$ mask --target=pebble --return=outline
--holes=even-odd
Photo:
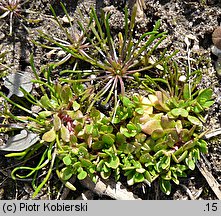
[[[221,57],[221,50],[216,47],[217,46],[212,45],[211,50],[213,54],[219,57],[220,55]]]
[[[215,46],[219,49],[221,49],[221,27],[217,27],[212,34],[212,41]]]
[[[217,61],[215,63],[215,68],[218,76],[221,76],[221,27],[217,27],[214,31],[212,35],[212,41],[214,45],[211,48],[212,53],[218,57]]]
[[[220,77],[221,75],[221,55],[215,63],[215,68],[218,76]]]
[[[5,34],[2,32],[0,32],[0,40],[3,40],[5,38]]]

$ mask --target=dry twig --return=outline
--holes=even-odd
[[[96,193],[99,195],[105,195],[117,200],[142,200],[139,198],[131,192],[127,191],[127,189],[119,182],[115,183],[117,182],[110,180],[105,180],[98,179],[97,183],[96,184],[88,177],[83,180],[80,181],[83,186]]]
[[[208,171],[206,167],[202,161],[202,158],[198,163],[197,161],[197,166],[199,170],[204,177],[211,188],[219,200],[221,200],[221,186],[216,180],[212,174],[212,173]]]

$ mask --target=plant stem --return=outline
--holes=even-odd
[[[33,112],[29,110],[18,104],[14,102],[6,96],[1,92],[0,93],[1,98],[2,97],[10,103],[17,107],[18,108],[34,116],[35,117],[37,117],[37,115],[33,113],[31,113]]]
[[[53,152],[50,166],[48,172],[46,176],[40,185],[38,186],[33,195],[33,198],[35,198],[40,191],[42,187],[43,187],[50,177],[52,172],[53,168],[57,153],[57,149],[55,145],[55,148]]]

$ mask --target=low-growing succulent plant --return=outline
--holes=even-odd
[[[194,170],[196,161],[200,158],[200,152],[207,153],[207,143],[202,139],[205,133],[200,133],[199,123],[198,119],[188,117],[188,111],[182,108],[181,109],[177,108],[170,110],[169,106],[171,98],[163,98],[163,93],[158,91],[154,94],[149,94],[148,97],[139,96],[135,95],[132,101],[127,98],[122,98],[123,106],[119,106],[116,112],[115,119],[116,124],[121,122],[120,131],[121,135],[117,134],[121,139],[120,145],[116,148],[123,151],[123,153],[128,156],[124,160],[123,170],[128,170],[125,174],[128,179],[128,184],[132,184],[145,179],[151,182],[159,176],[161,179],[161,187],[164,192],[169,193],[171,188],[169,181],[173,180],[177,185],[179,182],[178,178],[186,175],[184,171],[188,169]],[[209,101],[211,101],[211,95],[204,100],[205,105]],[[125,119],[130,119],[130,121],[127,120],[125,125]],[[201,95],[201,91],[197,97]]]
[[[43,90],[43,95],[38,99],[26,92],[25,97],[35,105],[43,109],[35,114],[12,101],[1,93],[1,96],[22,110],[28,112],[29,116],[14,116],[8,112],[4,114],[5,118],[9,118],[25,123],[23,129],[27,132],[24,139],[24,132],[18,135],[14,136],[2,150],[19,151],[16,153],[10,153],[5,156],[20,156],[24,159],[30,157],[38,148],[43,148],[44,152],[37,166],[35,167],[24,166],[15,168],[12,172],[13,178],[26,178],[34,175],[33,186],[35,189],[34,197],[39,192],[51,175],[53,167],[56,167],[56,171],[58,176],[66,186],[74,190],[76,189],[68,180],[74,175],[81,180],[89,176],[95,181],[99,175],[104,179],[114,176],[116,180],[120,179],[121,175],[125,175],[129,185],[145,181],[152,182],[159,177],[160,181],[160,187],[168,195],[171,189],[171,180],[179,185],[179,177],[185,177],[187,169],[194,170],[196,161],[200,158],[200,153],[207,153],[207,145],[203,138],[204,133],[200,133],[201,123],[199,119],[190,113],[198,114],[202,111],[198,109],[198,102],[203,109],[207,108],[212,104],[211,95],[211,91],[207,89],[199,91],[194,97],[195,104],[191,101],[191,109],[183,105],[184,101],[175,101],[179,106],[174,106],[174,98],[166,96],[164,92],[157,91],[144,97],[136,93],[131,100],[125,96],[121,96],[121,102],[115,110],[114,118],[105,115],[93,107],[89,113],[82,113],[81,106],[77,101],[77,97],[70,86],[66,84],[62,85],[56,82],[44,83],[38,79],[34,81],[50,89],[50,93],[48,96]],[[46,176],[40,185],[35,185],[35,181],[36,173],[49,164],[49,170]],[[27,174],[20,175],[19,170],[26,170]],[[19,145],[18,137],[23,146]]]
[[[3,121],[0,126],[12,129],[4,132],[9,133],[10,138],[5,145],[1,146],[0,150],[13,152],[6,155],[6,157],[18,157],[24,161],[22,165],[15,168],[11,174],[13,179],[33,178],[32,184],[35,191],[34,198],[49,179],[55,169],[58,177],[69,189],[76,190],[75,186],[69,181],[72,176],[76,176],[80,180],[85,179],[88,175],[95,183],[99,175],[105,179],[113,177],[118,181],[122,175],[126,176],[128,185],[146,181],[150,183],[158,179],[163,192],[169,194],[171,190],[171,181],[179,185],[179,178],[187,175],[187,170],[194,170],[196,162],[200,157],[200,153],[208,153],[207,144],[203,138],[205,132],[202,132],[204,120],[203,115],[205,110],[213,104],[211,89],[197,89],[197,85],[201,79],[201,73],[197,71],[185,74],[180,73],[175,63],[171,63],[168,58],[164,58],[165,52],[161,53],[161,57],[155,62],[149,61],[153,52],[165,37],[165,33],[158,33],[159,21],[155,23],[154,31],[145,33],[135,42],[133,38],[136,8],[132,13],[130,23],[128,21],[128,11],[125,9],[125,34],[119,33],[117,38],[112,38],[109,23],[109,15],[104,15],[103,23],[98,18],[93,8],[87,28],[79,24],[87,42],[91,44],[84,51],[81,47],[75,48],[73,44],[65,45],[44,35],[46,39],[58,46],[75,58],[81,61],[90,63],[94,67],[94,71],[70,71],[74,73],[80,73],[80,77],[63,78],[59,80],[53,80],[51,74],[54,65],[44,68],[40,77],[35,68],[32,55],[31,64],[37,93],[34,97],[30,92],[20,86],[19,90],[23,93],[22,97],[27,103],[20,104],[21,100],[12,100],[0,91],[0,97],[13,106],[6,106],[1,114]],[[162,62],[158,77],[152,77],[146,73],[140,80],[146,90],[146,95],[141,95],[139,91],[131,96],[125,96],[124,79],[135,79],[134,73],[148,70]],[[113,92],[117,101],[109,112],[103,113],[95,108],[94,103],[101,100],[101,97],[107,94],[104,104],[111,99]],[[38,151],[42,152],[37,165],[27,165],[28,160]],[[94,95],[82,83],[86,81],[95,81],[91,88],[98,89],[98,93]],[[37,176],[44,168],[48,170],[41,183],[37,183]],[[87,77],[92,74],[96,75],[94,79]],[[145,60],[147,65],[139,68]],[[17,108],[20,112],[12,112]],[[89,98],[88,103],[83,103]],[[102,84],[97,80],[103,80]],[[87,52],[91,51],[91,55]]]

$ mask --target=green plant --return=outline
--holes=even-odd
[[[27,19],[21,14],[29,12],[28,13],[32,12],[31,11],[22,9],[22,6],[26,4],[29,0],[2,0],[0,3],[0,10],[1,16],[0,14],[0,19],[5,19],[3,18],[9,17],[9,35],[12,35],[13,31],[13,27],[14,19],[18,20],[24,28],[28,31],[28,28],[23,24],[22,20],[29,22],[38,22],[38,20],[35,20]]]
[[[44,44],[34,41],[33,42],[37,45],[47,49],[51,49],[50,54],[57,52],[57,53],[63,50],[67,53],[62,59],[57,62],[52,63],[52,67],[56,67],[63,64],[68,61],[75,58],[75,59],[78,57],[79,53],[84,52],[84,50],[89,48],[89,44],[86,39],[87,39],[84,32],[77,29],[78,28],[74,25],[73,24],[74,22],[70,17],[63,3],[60,3],[63,10],[67,19],[68,24],[70,25],[70,29],[66,28],[62,25],[62,21],[58,18],[52,6],[50,8],[52,12],[55,21],[58,26],[62,31],[64,34],[66,38],[64,39],[53,37],[53,36],[43,32],[44,31],[39,31],[39,36],[43,38],[52,45]],[[77,62],[76,60],[73,70],[77,69]],[[68,52],[66,52],[67,49],[72,51],[72,53]]]
[[[13,151],[21,151],[17,153],[11,153],[5,156],[19,156],[24,160],[28,158],[39,148],[45,148],[38,165],[35,168],[23,166],[15,168],[12,172],[13,178],[26,178],[34,175],[33,180],[33,186],[35,189],[34,197],[39,192],[51,175],[54,165],[58,176],[66,186],[74,190],[76,189],[68,180],[75,174],[80,180],[89,175],[95,182],[99,173],[102,178],[108,178],[112,175],[118,180],[121,175],[125,175],[129,185],[147,180],[151,183],[156,179],[160,177],[160,185],[162,190],[168,195],[171,189],[171,180],[178,184],[179,182],[179,177],[185,177],[187,169],[194,170],[196,161],[200,158],[200,152],[207,153],[207,148],[206,143],[202,138],[205,133],[199,134],[199,122],[189,121],[188,116],[183,110],[178,114],[169,109],[165,110],[168,100],[162,101],[163,92],[158,92],[151,94],[147,97],[135,95],[132,100],[125,97],[121,97],[122,104],[117,107],[114,119],[107,117],[99,111],[93,108],[89,114],[83,114],[80,110],[81,106],[76,100],[69,85],[49,84],[44,84],[52,90],[49,98],[45,93],[39,100],[32,98],[33,103],[45,108],[33,117],[14,116],[8,113],[3,114],[17,121],[26,121],[25,128],[29,131],[28,136],[35,134],[35,142],[25,142],[19,137],[23,145],[22,149],[18,149],[18,142]],[[50,164],[48,174],[39,186],[35,186],[36,175],[41,169]],[[29,111],[11,101],[1,93],[1,96],[21,109],[31,114],[31,111]],[[31,170],[25,175],[20,175],[18,170]],[[27,93],[26,98],[32,96]],[[15,139],[10,142],[14,145]],[[211,98],[207,97],[206,103]],[[23,144],[27,143],[27,147]],[[43,84],[38,80],[37,82]]]
[[[159,60],[153,60],[152,57],[153,53],[159,45],[166,37],[166,32],[159,32],[160,21],[157,21],[153,30],[153,31],[145,33],[135,40],[134,33],[136,10],[134,6],[129,24],[128,19],[129,17],[127,8],[125,9],[124,30],[124,36],[120,31],[117,38],[112,37],[109,21],[110,14],[103,13],[100,21],[94,9],[92,7],[90,14],[90,18],[86,26],[78,20],[78,25],[81,30],[81,35],[77,38],[73,37],[77,33],[70,34],[61,24],[52,8],[52,11],[55,18],[60,27],[64,32],[70,42],[63,42],[41,32],[41,36],[67,53],[66,60],[70,58],[71,56],[80,61],[89,63],[94,68],[91,70],[84,70],[74,67],[74,70],[65,70],[60,73],[62,75],[66,74],[70,77],[70,74],[76,74],[76,76],[71,76],[71,78],[61,78],[61,81],[70,83],[83,82],[93,82],[93,88],[95,91],[93,100],[88,110],[89,111],[95,102],[100,101],[102,97],[107,97],[102,103],[104,105],[111,99],[114,93],[115,102],[115,106],[117,101],[117,97],[119,93],[123,95],[125,94],[125,81],[135,80],[139,80],[139,72],[147,71],[170,58],[172,56],[165,57],[166,50],[159,54]],[[62,7],[67,17],[69,17],[63,5]],[[54,65],[58,65],[64,62],[63,60]]]
[[[119,181],[122,175],[126,176],[128,185],[146,181],[151,183],[157,179],[163,192],[169,194],[171,190],[171,181],[179,185],[179,177],[187,177],[187,171],[195,169],[196,162],[200,157],[200,153],[208,153],[207,144],[203,138],[206,132],[202,132],[204,120],[203,116],[205,111],[213,104],[211,89],[198,89],[197,85],[201,80],[201,72],[188,70],[186,74],[182,74],[176,64],[168,60],[171,56],[164,58],[165,52],[161,53],[160,59],[139,69],[140,64],[151,58],[153,52],[164,38],[164,33],[158,33],[159,22],[157,22],[153,31],[144,34],[134,43],[132,35],[134,28],[134,11],[129,25],[127,10],[125,12],[125,36],[118,34],[119,47],[115,48],[114,38],[110,35],[110,29],[108,21],[109,15],[104,16],[104,27],[92,8],[90,20],[87,29],[80,25],[84,35],[90,44],[85,50],[79,47],[65,46],[55,40],[51,41],[80,61],[85,61],[100,69],[92,72],[98,75],[96,79],[107,78],[100,88],[92,104],[88,107],[89,103],[84,103],[88,98],[93,97],[81,82],[92,80],[87,76],[93,73],[89,71],[71,71],[74,73],[79,72],[82,76],[75,80],[62,78],[63,83],[52,79],[51,73],[54,65],[50,65],[42,70],[40,78],[35,68],[32,55],[30,61],[35,79],[31,81],[39,86],[37,89],[38,95],[34,96],[22,86],[18,89],[23,93],[22,97],[26,103],[21,104],[22,100],[12,100],[0,91],[0,95],[4,100],[5,105],[1,115],[3,121],[0,125],[10,136],[5,146],[0,146],[0,150],[13,152],[6,155],[6,157],[16,157],[24,161],[22,165],[15,168],[11,174],[13,179],[33,178],[32,184],[35,191],[33,195],[35,197],[49,179],[55,169],[58,177],[64,184],[72,190],[76,190],[75,186],[70,183],[70,178],[75,175],[80,181],[88,176],[95,182],[99,176],[105,179],[112,177]],[[134,73],[144,71],[160,64],[163,69],[158,74],[157,78],[145,73],[139,80],[147,91],[147,95],[134,94],[130,97],[125,97],[123,79],[129,77],[135,80]],[[109,89],[105,103],[109,101],[114,90],[117,103],[112,108],[110,112],[105,114],[95,108],[94,101],[99,100]],[[31,165],[27,163],[37,152],[41,152],[37,165]],[[49,170],[39,185],[37,178],[44,168]],[[117,94],[117,85],[120,81],[120,95]],[[140,45],[145,36],[149,36],[146,42]],[[93,56],[86,54],[91,48]],[[32,111],[33,106],[38,109],[37,113]],[[94,36],[88,36],[88,31],[92,32]],[[159,42],[153,43],[157,37]],[[101,84],[95,82],[96,87]],[[102,31],[102,25],[106,32]],[[20,112],[14,112],[17,108]]]
[[[174,61],[170,65],[167,61],[164,65],[164,70],[162,76],[164,76],[164,79],[160,78],[154,79],[147,76],[146,75],[146,79],[143,83],[147,90],[151,90],[148,86],[150,83],[149,79],[151,79],[151,83],[155,83],[155,87],[161,91],[156,95],[159,100],[159,104],[162,110],[170,112],[167,114],[171,117],[174,116],[179,117],[177,116],[187,117],[190,122],[197,125],[201,126],[205,121],[201,113],[202,113],[214,103],[212,99],[212,90],[208,88],[209,89],[198,89],[197,86],[201,82],[202,76],[200,70],[196,70],[192,72],[185,75],[180,72],[178,66]],[[164,84],[164,90],[158,83],[160,82]]]
[[[132,101],[127,98],[122,98],[123,106],[118,106],[114,123],[121,123],[120,131],[121,137],[120,145],[116,148],[123,151],[126,156],[123,161],[123,170],[127,170],[125,174],[128,180],[128,184],[132,185],[132,184],[146,180],[150,182],[154,181],[159,176],[161,188],[165,193],[169,194],[171,189],[170,181],[173,180],[177,185],[179,182],[178,177],[185,177],[186,175],[185,171],[189,169],[194,171],[196,162],[200,156],[200,152],[207,153],[207,148],[206,143],[202,138],[205,133],[200,133],[200,127],[199,120],[188,118],[188,114],[185,109],[173,111],[174,109],[170,110],[167,104],[170,104],[170,98],[165,98],[162,100],[163,96],[163,92],[157,92],[154,94],[149,94],[148,97],[139,96],[135,95]],[[211,95],[207,95],[203,103],[207,105],[207,101],[211,101]],[[202,96],[199,92],[198,99]],[[204,93],[208,91],[204,89]],[[130,119],[129,123],[127,119]]]
[[[61,123],[61,131],[58,127],[56,117],[60,116],[62,120],[69,117],[65,112],[71,112],[71,110],[77,110],[79,106],[73,97],[71,89],[66,85],[62,87],[56,83],[52,83],[50,79],[50,71],[48,71],[47,77],[48,83],[41,81],[35,69],[32,60],[31,63],[36,78],[33,82],[40,84],[40,90],[42,95],[40,99],[33,96],[31,94],[21,87],[20,90],[22,91],[27,102],[40,108],[42,111],[37,114],[33,113],[30,109],[21,105],[17,102],[9,99],[0,91],[0,96],[23,112],[27,113],[27,116],[15,116],[9,109],[5,108],[0,116],[5,118],[1,127],[5,127],[11,129],[11,137],[6,144],[1,150],[8,151],[15,151],[7,156],[19,157],[25,161],[34,154],[35,151],[42,149],[43,153],[40,158],[38,165],[35,167],[23,166],[15,168],[12,172],[13,179],[20,178],[26,178],[33,175],[33,180],[32,182],[33,186],[36,191],[35,196],[44,185],[50,176],[55,163],[57,152],[61,147],[59,139],[54,131],[58,131],[59,135],[61,139],[67,141],[67,128]],[[46,166],[50,166],[48,172],[42,183],[36,187],[36,177],[38,172]],[[16,174],[20,170],[24,170],[28,173],[24,175]],[[18,123],[18,126],[8,123],[8,120],[14,121]],[[52,130],[51,123],[55,124],[55,130]],[[46,89],[50,90],[49,96],[46,92]],[[16,131],[20,131],[20,133],[15,133]]]
[[[33,177],[32,185],[35,190],[34,196],[36,196],[40,190],[48,180],[52,174],[52,170],[56,167],[56,172],[58,176],[65,185],[75,191],[75,187],[67,180],[73,175],[77,175],[78,179],[84,179],[88,174],[95,182],[97,174],[96,166],[98,162],[98,158],[106,158],[102,152],[97,152],[97,150],[108,149],[112,147],[114,138],[113,129],[109,120],[103,114],[93,108],[90,113],[85,115],[80,110],[81,106],[77,101],[77,96],[68,84],[62,85],[57,82],[53,83],[50,78],[50,67],[46,74],[47,82],[42,81],[35,70],[33,62],[33,58],[31,58],[31,64],[36,78],[32,82],[40,84],[39,90],[41,94],[40,98],[32,96],[31,94],[21,87],[20,88],[24,95],[26,101],[40,109],[39,113],[34,113],[28,108],[21,106],[18,101],[13,101],[0,92],[0,96],[17,108],[22,112],[27,113],[27,115],[19,116],[14,115],[12,111],[5,107],[1,115],[4,118],[0,128],[9,128],[3,132],[9,132],[11,137],[7,142],[5,146],[1,147],[0,149],[4,151],[14,151],[6,155],[6,157],[19,157],[19,159],[24,161],[23,165],[15,168],[11,173],[13,179],[21,179]],[[33,156],[36,151],[42,151],[38,164],[34,167],[25,165],[29,158]],[[47,174],[39,185],[37,185],[37,176],[42,169],[48,168]],[[106,163],[112,163],[108,159]],[[13,121],[17,124],[9,123]],[[108,151],[105,153],[108,155]]]

